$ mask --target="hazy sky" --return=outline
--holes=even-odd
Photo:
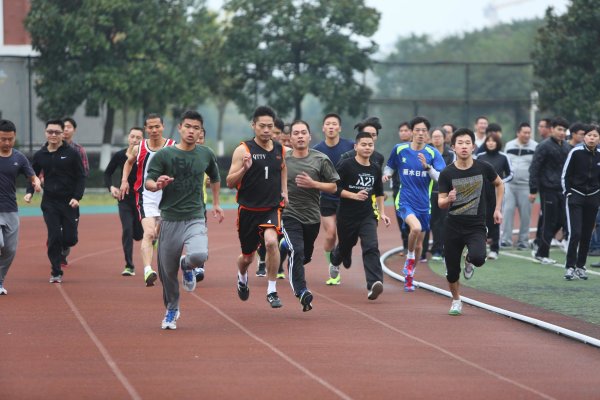
[[[388,53],[399,36],[407,36],[413,33],[428,34],[437,39],[450,35],[466,31],[471,31],[493,25],[494,20],[493,13],[487,13],[486,9],[496,7],[497,22],[507,22],[543,16],[547,7],[553,6],[559,15],[566,10],[569,0],[365,0],[366,4],[377,9],[381,12],[380,26],[378,32],[374,35],[374,39],[380,46],[380,51]],[[207,0],[208,5],[215,10],[222,6],[223,0]]]

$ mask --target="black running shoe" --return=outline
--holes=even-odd
[[[282,307],[282,305],[281,301],[278,296],[277,292],[274,292],[270,293],[266,296],[267,300],[273,309],[274,308],[278,308]]]
[[[347,269],[349,269],[351,266],[352,260],[351,253],[347,255],[349,256],[343,258],[342,261],[343,266]]]
[[[248,285],[242,283],[238,280],[237,286],[237,290],[239,298],[243,301],[244,301],[248,300],[250,291]]]
[[[266,270],[266,266],[264,262],[260,262],[259,261],[257,270],[256,272],[256,276],[259,277],[265,277],[267,274]]]
[[[311,292],[307,289],[305,289],[299,297],[300,302],[303,307],[302,311],[305,312],[312,310],[312,304],[313,296]]]

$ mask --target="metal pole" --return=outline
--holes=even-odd
[[[536,123],[535,125],[536,117],[536,113],[538,110],[538,104],[539,94],[537,91],[533,90],[530,94],[530,125],[533,133],[536,129]]]
[[[33,108],[32,101],[32,75],[31,56],[27,56],[28,63],[28,89],[29,111],[29,155],[33,157],[33,131],[32,120],[33,120],[32,113],[33,113],[32,106]]]

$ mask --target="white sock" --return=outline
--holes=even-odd
[[[270,280],[269,279],[268,284],[267,294],[278,291],[276,289],[276,281],[272,281]]]
[[[152,270],[152,267],[149,265],[148,265],[144,267],[144,273],[145,273]]]
[[[246,284],[247,284],[248,278],[248,274],[246,273],[242,275],[238,270],[238,279],[241,283]]]
[[[407,253],[407,258],[410,259],[415,259],[415,254],[413,250],[413,252],[409,251]]]

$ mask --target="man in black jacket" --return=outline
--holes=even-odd
[[[543,264],[554,264],[555,260],[549,259],[549,251],[551,242],[559,228],[564,225],[565,213],[565,204],[561,184],[561,175],[564,164],[571,147],[565,140],[566,133],[569,123],[564,118],[558,117],[552,121],[551,135],[537,146],[529,169],[530,175],[530,192],[529,199],[533,204],[539,191],[540,196],[542,217],[542,230],[541,239],[537,251],[532,251],[532,256]]]
[[[79,202],[83,196],[85,185],[85,174],[83,164],[79,153],[67,144],[63,139],[64,124],[61,119],[47,121],[45,131],[47,142],[34,154],[32,166],[36,175],[43,172],[44,178],[44,191],[41,203],[41,207],[48,232],[47,244],[48,248],[47,252],[51,265],[51,274],[50,283],[61,283],[63,272],[61,266],[61,253],[64,249],[74,246],[78,241],[77,229],[79,217]],[[29,186],[24,200],[29,201],[33,194],[33,187]]]
[[[133,240],[140,241],[143,236],[143,230],[140,215],[137,209],[135,198],[135,194],[132,190],[121,199],[119,187],[113,186],[112,181],[112,176],[117,168],[123,169],[123,166],[127,160],[128,156],[127,152],[131,150],[140,143],[143,138],[143,129],[138,127],[134,127],[130,129],[128,137],[128,147],[115,153],[108,164],[104,173],[104,183],[113,197],[118,200],[119,217],[122,225],[122,244],[125,261],[125,267],[121,275],[126,276],[135,276],[135,268],[133,260]],[[128,177],[129,186],[132,188],[136,180],[137,164],[134,164]]]

